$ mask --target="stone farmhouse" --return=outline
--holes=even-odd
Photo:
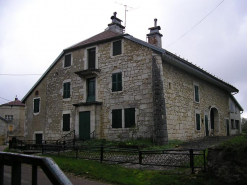
[[[21,138],[25,137],[24,136],[24,132],[25,114],[25,104],[23,104],[16,96],[15,100],[4,104],[0,105],[0,117],[2,117],[2,123],[5,122],[6,124],[5,130],[6,130],[5,136],[5,140],[7,141],[12,139],[13,136]]]
[[[26,104],[25,139],[42,140],[55,140],[74,130],[77,138],[83,140],[94,138],[112,140],[122,140],[134,138],[153,138],[157,144],[165,144],[170,139],[186,140],[206,136],[227,136],[227,123],[231,119],[229,109],[229,102],[232,97],[231,93],[238,93],[238,89],[189,62],[162,48],[160,28],[157,24],[157,19],[155,19],[154,27],[149,28],[150,32],[147,36],[148,43],[123,32],[125,28],[121,23],[115,12],[111,19],[112,21],[104,31],[94,36],[65,49],[62,52],[21,101]]]

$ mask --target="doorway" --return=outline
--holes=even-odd
[[[84,112],[79,112],[79,139],[82,140],[89,140],[90,138],[90,111],[86,111]]]
[[[205,128],[206,136],[209,136],[209,132],[208,123],[208,115],[205,115]]]
[[[35,138],[36,144],[42,144],[42,139],[43,135],[41,134],[35,134]]]
[[[210,118],[211,132],[211,136],[217,136],[219,133],[219,119],[218,110],[215,108],[211,108],[210,114]]]

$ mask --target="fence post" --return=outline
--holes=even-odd
[[[139,151],[139,164],[142,164],[142,151]]]
[[[192,172],[193,175],[195,173],[194,168],[194,160],[193,149],[190,149],[190,165]]]
[[[36,165],[32,165],[32,185],[37,185],[37,166]]]
[[[11,183],[15,185],[21,185],[21,163],[16,161],[14,161],[11,168],[12,168],[11,171],[12,175],[11,176]]]
[[[101,152],[100,161],[102,164],[103,160],[103,155],[104,149],[103,151],[103,146],[101,146]]]
[[[76,153],[76,160],[78,157],[78,147],[75,147]]]
[[[204,171],[206,171],[206,160],[205,149],[204,152]]]
[[[3,155],[1,155],[0,158],[0,184],[3,184],[4,180],[4,166],[3,159]]]

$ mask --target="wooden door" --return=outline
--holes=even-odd
[[[87,112],[80,112],[79,115],[79,139],[82,140],[89,140],[90,138],[90,111],[85,111]]]

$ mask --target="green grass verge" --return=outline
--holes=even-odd
[[[63,171],[75,174],[75,175],[110,183],[116,184],[129,185],[160,185],[164,184],[168,185],[185,184],[214,184],[213,182],[205,180],[206,177],[205,174],[201,175],[191,175],[187,173],[182,174],[180,168],[178,173],[178,171],[172,171],[167,172],[161,171],[152,171],[137,169],[130,169],[122,167],[118,165],[111,165],[103,163],[103,164],[96,161],[93,161],[78,159],[67,158],[54,156],[48,156],[53,158],[53,159]]]
[[[247,154],[247,135],[239,135],[241,136],[237,136],[224,142],[219,145],[219,148],[222,148],[224,150],[223,153],[224,156],[242,156]]]

